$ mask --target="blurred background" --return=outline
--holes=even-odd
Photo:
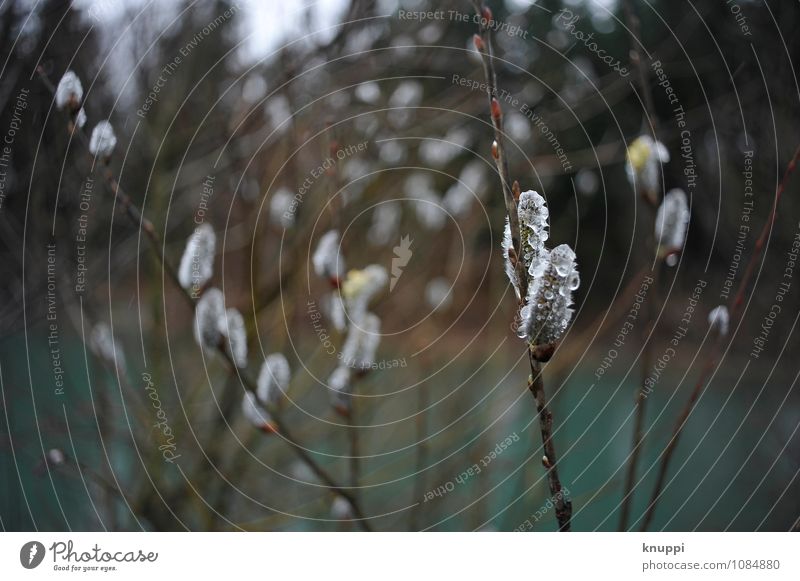
[[[478,31],[472,2],[407,0],[305,2],[93,0],[6,0],[0,4],[0,132],[3,136],[0,200],[0,391],[0,525],[7,530],[355,530],[350,514],[281,435],[262,434],[242,416],[242,380],[193,341],[193,312],[113,193],[118,182],[153,225],[168,261],[176,266],[197,223],[211,223],[218,237],[212,284],[244,315],[250,357],[244,374],[255,378],[265,355],[283,352],[293,374],[282,416],[296,442],[335,479],[351,489],[376,530],[556,530],[544,469],[536,406],[527,388],[525,346],[511,330],[517,304],[499,250],[506,210],[491,153],[492,133],[481,63],[471,37]],[[581,280],[573,323],[545,371],[562,482],[572,500],[574,530],[618,529],[645,343],[661,358],[679,327],[686,328],[650,396],[629,526],[638,528],[674,423],[713,352],[707,314],[719,304],[732,305],[785,169],[800,141],[797,72],[799,9],[796,3],[771,1],[630,2],[640,24],[638,49],[661,67],[647,69],[652,116],[631,61],[632,34],[622,0],[487,1],[498,27],[492,35],[511,177],[548,199],[552,244],[569,243],[576,251]],[[789,530],[800,516],[800,462],[796,259],[800,185],[790,177],[766,245],[755,260],[742,305],[681,437],[650,530]],[[351,422],[334,413],[326,381],[338,364],[324,337],[340,348],[343,339],[328,320],[309,315],[331,290],[310,265],[320,236],[336,227],[349,268],[378,264],[391,271],[404,237],[411,256],[372,307],[383,323],[375,367],[358,381]],[[655,263],[645,244],[653,229],[653,213],[626,178],[626,146],[641,133],[654,131],[670,152],[662,186],[686,189],[692,215],[684,249],[673,267]],[[69,69],[82,80],[87,133],[101,119],[110,119],[119,141],[107,166],[95,162],[53,100],[52,88]],[[652,335],[642,319],[622,346],[614,343],[634,303],[643,271],[661,271],[646,298],[656,313]],[[161,420],[169,423],[175,461],[165,461]],[[766,324],[768,336],[758,357],[751,353]],[[353,456],[358,456],[358,481],[351,483]]]

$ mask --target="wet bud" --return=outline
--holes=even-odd
[[[345,366],[338,366],[328,379],[328,386],[331,391],[331,403],[337,413],[344,417],[349,417],[351,409],[352,380],[351,369]]]
[[[709,313],[708,320],[712,330],[717,330],[722,337],[727,336],[729,328],[729,313],[727,307],[720,305],[715,308]]]
[[[70,112],[78,111],[83,95],[83,90],[81,82],[77,75],[73,71],[69,70],[64,75],[59,82],[55,94],[56,108],[61,109],[67,108]]]
[[[497,142],[496,140],[492,142],[491,151],[492,157],[496,160],[500,159],[499,158],[499,147]]]
[[[98,123],[94,128],[91,135],[89,145],[89,151],[94,155],[102,159],[106,159],[110,157],[117,143],[117,139],[114,133],[113,127],[109,121],[103,120]]]
[[[521,194],[521,190],[519,182],[515,180],[512,185],[512,191],[515,200],[519,201],[520,196]]]
[[[57,448],[52,448],[47,453],[47,458],[50,463],[57,466],[64,464],[66,460],[65,453],[64,455],[63,451]]]
[[[476,49],[480,52],[484,52],[485,50],[485,45],[483,40],[480,35],[476,34],[473,37],[473,42]]]
[[[655,200],[655,192],[660,189],[661,182],[660,178],[661,166],[670,161],[670,155],[665,145],[648,135],[641,135],[630,143],[626,152],[626,161],[625,168],[628,179],[632,186],[641,188],[644,195],[649,199]]]
[[[213,351],[218,345],[222,336],[219,323],[225,316],[224,298],[222,292],[214,287],[205,291],[195,306],[195,318],[194,333],[196,342],[202,347],[209,352]]]
[[[242,403],[242,412],[247,421],[260,430],[268,434],[277,433],[277,428],[268,412],[258,404],[255,394],[249,391],[245,393]]]
[[[193,294],[197,294],[212,277],[216,244],[216,237],[212,227],[207,222],[197,227],[190,237],[179,265],[178,274],[179,282],[184,289],[191,290]]]
[[[572,294],[579,287],[580,281],[575,261],[575,253],[568,245],[563,244],[550,251],[545,250],[532,260],[529,270],[530,281],[525,305],[520,311],[522,323],[518,331],[519,336],[527,340],[532,347],[543,347],[538,354],[533,352],[534,356],[541,357],[543,361],[548,355],[553,356],[549,346],[558,341],[566,330],[573,315],[572,302]]]
[[[666,194],[656,216],[655,235],[660,256],[668,258],[672,257],[672,266],[677,260],[677,255],[683,248],[689,222],[690,215],[687,197],[683,190],[676,188]]]
[[[260,401],[267,405],[277,405],[285,393],[290,382],[291,376],[290,368],[285,356],[279,353],[275,353],[266,357],[259,374],[257,381],[257,396]]]
[[[322,236],[313,255],[312,260],[317,275],[328,279],[334,287],[338,287],[339,281],[345,273],[345,263],[341,251],[339,238],[339,234],[337,230],[331,230]]]
[[[491,100],[491,114],[493,118],[498,121],[502,118],[502,111],[498,100],[494,96]]]
[[[240,312],[234,308],[228,308],[219,321],[219,327],[220,331],[227,339],[229,353],[236,366],[244,369],[247,365],[247,355],[248,353],[246,331],[244,320]]]

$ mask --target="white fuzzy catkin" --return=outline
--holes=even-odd
[[[344,366],[338,366],[328,379],[328,386],[330,390],[331,400],[333,407],[342,414],[346,415],[351,408],[351,383],[352,373],[351,368]]]
[[[331,230],[322,236],[319,241],[312,257],[312,262],[317,275],[332,280],[337,280],[342,278],[346,269],[344,259],[340,251],[339,231],[335,230]]]
[[[82,129],[84,127],[87,120],[87,116],[83,107],[81,107],[77,113],[75,117],[75,124],[78,129]]]
[[[179,282],[184,289],[191,289],[195,294],[212,278],[216,243],[216,237],[212,227],[206,222],[197,227],[190,236],[179,266],[178,274]]]
[[[56,108],[63,109],[68,106],[72,107],[76,107],[80,102],[83,97],[83,90],[81,82],[78,76],[73,71],[69,70],[63,75],[56,88],[55,96]]]
[[[351,321],[358,323],[366,312],[370,302],[387,284],[389,279],[386,269],[382,266],[374,264],[360,270],[350,270],[341,286],[341,293],[345,301],[347,315]]]
[[[281,353],[275,353],[266,357],[259,374],[257,381],[257,395],[259,400],[267,405],[276,405],[286,392],[291,378],[289,365],[287,359]]]
[[[47,458],[50,463],[57,466],[63,465],[66,460],[65,453],[64,455],[63,451],[57,448],[53,448],[47,451]]]
[[[270,221],[274,224],[282,227],[286,229],[290,228],[294,225],[295,215],[292,207],[294,202],[294,196],[291,191],[286,188],[281,188],[272,195],[270,201]]]
[[[729,316],[729,312],[726,306],[720,305],[715,308],[709,313],[708,318],[709,326],[710,324],[712,330],[717,330],[722,337],[727,336],[729,329],[729,324],[730,320]]]
[[[474,197],[473,193],[462,183],[458,182],[450,187],[444,195],[442,203],[444,208],[452,215],[456,217],[462,217],[468,214],[471,208]]]
[[[225,311],[224,317],[219,321],[220,331],[228,340],[228,344],[229,352],[237,367],[242,368],[247,367],[247,355],[248,353],[246,331],[244,320],[240,312],[234,308],[230,308]]]
[[[409,195],[414,201],[414,207],[418,221],[427,229],[433,231],[439,231],[444,225],[447,218],[447,214],[437,193],[432,190],[420,190]]]
[[[372,223],[369,229],[367,236],[370,243],[377,246],[385,245],[397,238],[397,232],[401,217],[401,208],[399,203],[391,202],[378,204],[373,212],[372,217]]]
[[[690,216],[687,198],[683,190],[677,188],[671,190],[666,194],[658,211],[655,224],[655,234],[659,251],[663,255],[680,251],[683,247]]]
[[[429,307],[434,311],[445,311],[452,303],[452,295],[453,287],[445,277],[438,277],[431,280],[426,286],[425,293],[425,297]]]
[[[463,168],[459,176],[459,181],[476,196],[480,199],[486,180],[486,171],[487,165],[483,160],[477,159],[466,164]]]
[[[331,292],[323,297],[321,303],[323,311],[332,323],[335,329],[339,331],[345,331],[347,324],[347,317],[343,298],[339,292]]]
[[[379,317],[372,313],[365,313],[358,322],[351,324],[345,341],[342,348],[341,355],[342,364],[355,369],[362,370],[368,369],[375,363],[375,355],[381,338],[380,333],[381,323]]]
[[[354,514],[351,503],[345,498],[338,494],[331,505],[331,518],[338,520],[353,520]]]
[[[457,182],[448,189],[443,198],[443,206],[450,214],[456,217],[462,217],[468,214],[472,206],[474,200],[478,199],[484,182],[484,168],[481,161],[471,162],[464,167],[459,177]]]
[[[109,364],[123,370],[127,367],[124,355],[116,346],[112,332],[109,326],[104,322],[98,322],[92,329],[90,337],[90,346],[95,353]]]
[[[271,431],[272,419],[269,413],[262,407],[258,403],[255,394],[247,390],[244,395],[242,402],[242,412],[244,416],[252,425],[261,430],[267,431]]]
[[[108,120],[102,120],[94,128],[90,137],[89,148],[90,152],[94,155],[102,158],[106,158],[110,157],[117,143],[117,139],[114,133],[113,127]]]
[[[219,289],[211,288],[204,292],[198,301],[195,308],[195,315],[194,334],[196,342],[202,347],[209,351],[213,351],[219,343],[222,336],[220,328],[220,322],[225,316],[224,298],[222,293]]]
[[[654,192],[658,190],[661,164],[669,162],[670,156],[666,147],[661,142],[654,140],[650,135],[641,135],[628,146],[626,160],[626,173],[631,184],[635,187],[637,184],[648,192]]]
[[[375,81],[370,81],[359,84],[354,90],[356,98],[365,103],[372,104],[377,103],[381,96],[380,86]]]
[[[525,305],[520,311],[521,323],[517,334],[533,345],[545,345],[558,341],[566,330],[573,315],[572,302],[572,293],[579,287],[580,281],[575,260],[575,253],[568,245],[562,244],[549,252],[545,251],[535,258],[530,268],[530,280]]]

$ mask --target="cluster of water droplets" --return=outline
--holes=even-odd
[[[572,294],[580,286],[580,279],[577,269],[575,252],[567,245],[562,243],[551,251],[546,250],[535,259],[529,271],[530,276],[526,301],[520,312],[521,324],[518,330],[518,335],[532,344],[549,344],[559,340],[567,328],[573,315],[572,302]]]
[[[545,249],[545,242],[549,237],[549,211],[544,198],[535,191],[529,190],[521,194],[518,203],[518,216],[522,257],[522,263],[525,271],[529,271],[534,261]],[[512,255],[513,244],[511,234],[510,223],[507,217],[502,245],[504,256],[506,273],[515,289],[517,298],[521,298],[521,286]]]
[[[572,294],[580,286],[580,278],[577,269],[575,252],[567,245],[563,244],[549,251],[544,244],[549,239],[549,211],[543,197],[534,191],[526,191],[521,194],[518,203],[518,215],[520,231],[521,262],[528,279],[528,287],[524,303],[520,311],[520,324],[517,330],[518,337],[528,340],[532,344],[548,344],[557,341],[567,329],[573,315]],[[503,244],[506,271],[519,297],[521,287],[513,257],[510,226],[507,220]]]

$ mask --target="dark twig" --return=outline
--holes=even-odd
[[[655,113],[655,108],[647,76],[648,67],[642,54],[640,44],[641,32],[640,25],[640,21],[633,9],[632,0],[625,0],[623,4],[624,8],[626,23],[631,38],[632,44],[630,55],[630,59],[637,73],[637,81],[639,85],[642,98],[644,101],[646,114],[654,133],[658,133],[658,119]]]
[[[533,354],[529,352],[529,358],[531,369],[528,386],[535,399],[539,416],[539,420],[544,451],[542,462],[547,471],[550,493],[555,505],[555,512],[559,527],[559,531],[566,532],[571,530],[572,503],[565,498],[559,476],[557,462],[557,457],[552,438],[553,424],[553,416],[547,403],[542,374],[542,364],[534,358]]]

